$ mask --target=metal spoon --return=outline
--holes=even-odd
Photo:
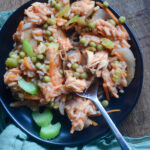
[[[98,99],[97,95],[99,82],[99,79],[96,78],[88,89],[82,93],[75,93],[79,96],[82,97],[87,98],[93,101],[102,114],[107,123],[114,134],[116,138],[122,149],[123,150],[132,150],[121,134],[114,123],[111,119],[107,112],[105,110],[102,105]]]

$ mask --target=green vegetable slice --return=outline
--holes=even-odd
[[[57,16],[58,18],[62,18],[64,16],[68,13],[70,9],[70,5],[69,4],[67,5],[57,13]]]
[[[29,40],[24,40],[23,42],[22,49],[28,56],[33,57],[34,55],[34,54],[31,44],[27,41]]]
[[[45,127],[42,127],[40,131],[40,136],[42,139],[46,139],[46,140],[55,138],[55,137],[59,135],[61,127],[61,125],[59,122],[54,125],[51,125],[51,124]]]
[[[102,44],[105,48],[109,49],[113,49],[114,47],[114,43],[110,40],[106,38],[102,39]]]
[[[66,23],[66,27],[67,26],[78,21],[79,17],[79,15],[77,15],[75,16]]]
[[[9,67],[13,68],[17,67],[18,63],[16,59],[11,58],[7,58],[7,59],[5,63],[7,67]]]
[[[18,81],[18,84],[21,89],[22,89],[26,92],[32,95],[34,95],[38,94],[39,90],[38,86],[34,83],[32,82],[28,82],[23,79],[22,79]]]
[[[33,119],[38,126],[42,127],[46,126],[50,124],[53,118],[53,115],[49,109],[45,109],[44,112],[41,113],[38,111],[33,112],[32,115]]]
[[[55,49],[57,52],[59,48],[59,44],[57,43],[52,42],[50,43],[46,43],[46,46],[55,48]]]

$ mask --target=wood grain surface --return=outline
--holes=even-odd
[[[108,0],[108,1],[113,8],[118,11],[120,15],[123,15],[127,17],[127,22],[132,29],[136,36],[140,44],[143,53],[144,65],[144,80],[142,92],[138,103],[132,112],[119,126],[119,128],[123,135],[127,136],[136,137],[145,136],[149,135],[150,137],[150,6],[150,0]],[[29,0],[0,0],[0,11],[6,11],[15,9],[24,3],[28,1]]]

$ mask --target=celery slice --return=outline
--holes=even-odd
[[[31,44],[27,41],[29,40],[24,40],[23,42],[22,49],[28,56],[32,57],[36,54],[34,54]]]
[[[66,15],[69,11],[70,9],[70,5],[69,4],[67,5],[61,10],[57,13],[57,17],[60,18],[61,18]]]
[[[32,95],[34,95],[38,94],[39,90],[39,88],[36,84],[32,82],[28,82],[23,79],[19,80],[18,79],[18,84],[21,89],[22,89],[26,92]]]
[[[55,137],[59,135],[61,127],[61,125],[59,122],[53,125],[49,124],[51,125],[46,126],[41,128],[40,132],[40,136],[42,139],[46,139],[46,140],[55,138]]]
[[[50,124],[53,118],[53,115],[49,109],[45,109],[44,112],[41,113],[38,111],[33,112],[32,115],[33,119],[38,126],[42,127],[46,126]]]
[[[59,44],[57,43],[52,42],[50,43],[46,43],[47,48],[48,47],[52,47],[56,49],[54,50],[58,51],[59,47]]]
[[[78,21],[79,17],[79,15],[77,15],[75,16],[66,23],[66,27],[67,26]]]

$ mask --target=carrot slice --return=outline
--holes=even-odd
[[[29,100],[33,100],[37,101],[40,100],[40,96],[38,96],[26,95],[24,98],[24,99]]]
[[[17,31],[21,31],[22,28],[24,24],[24,21],[21,21],[19,24],[18,29],[17,27]]]
[[[114,54],[119,60],[124,61],[123,57],[118,53],[116,51]]]
[[[41,32],[36,32],[35,35],[38,36],[42,36],[44,34]]]
[[[104,83],[103,82],[103,86],[106,96],[107,99],[110,100],[110,98],[107,85]]]

